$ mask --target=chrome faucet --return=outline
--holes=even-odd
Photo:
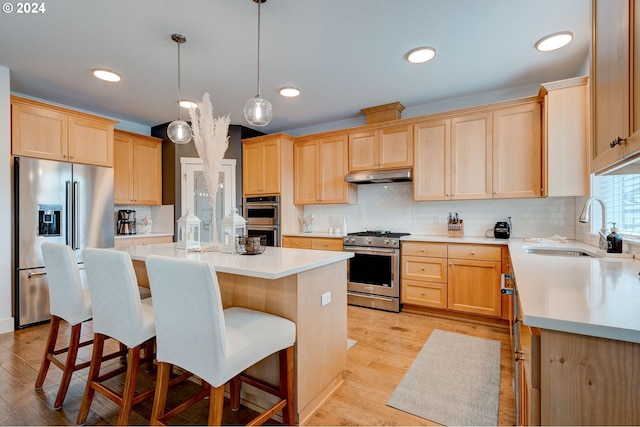
[[[605,234],[607,230],[606,225],[606,209],[605,204],[603,200],[597,197],[589,197],[585,203],[579,219],[581,223],[589,223],[589,208],[593,201],[597,201],[600,203],[602,210],[602,224],[601,228],[599,232],[599,249],[606,251],[607,247],[607,239]]]

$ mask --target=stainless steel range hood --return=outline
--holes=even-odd
[[[402,168],[404,169],[386,170],[360,171],[351,173],[345,176],[345,181],[350,183],[361,184],[389,183],[396,182],[401,182],[412,181],[412,168]]]

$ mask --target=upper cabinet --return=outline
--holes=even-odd
[[[110,167],[114,166],[113,135],[115,121],[27,99],[11,96],[12,122],[12,154],[30,157]]]
[[[493,198],[529,198],[541,196],[541,109],[538,101],[500,109],[493,111]]]
[[[243,140],[243,195],[274,195],[282,193],[282,178],[284,175],[286,180],[291,180],[293,164],[293,138],[284,134],[274,134]]]
[[[601,172],[616,168],[622,161],[640,152],[640,30],[640,0],[593,0],[592,9],[593,24],[592,47],[592,133],[591,172]]]
[[[589,93],[586,76],[556,82],[543,84],[540,93],[543,100],[542,130],[543,146],[543,167],[542,178],[543,196],[548,197],[573,196],[590,195],[589,164],[589,144],[590,140],[589,111]]]
[[[414,143],[415,159],[413,191],[414,201],[539,197],[541,188],[540,106],[538,102],[533,101],[484,111],[473,111],[452,117],[445,117],[414,123]]]
[[[348,171],[348,139],[345,133],[321,138],[301,139],[295,141],[294,148],[294,201],[295,205],[308,204],[328,204],[349,203],[355,200],[354,185],[345,182],[344,178]]]
[[[137,134],[129,132],[116,130],[114,134],[114,150],[115,154],[114,175],[114,204],[162,205],[162,139]]]
[[[353,132],[349,134],[349,172],[378,169],[390,169],[406,167],[411,167],[413,163],[413,147],[411,125],[405,124]]]

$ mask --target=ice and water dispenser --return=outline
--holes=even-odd
[[[38,236],[42,236],[45,237],[50,236],[52,237],[61,235],[61,221],[62,205],[46,205],[42,204],[37,206],[38,216]]]

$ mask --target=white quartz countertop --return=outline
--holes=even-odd
[[[640,343],[640,260],[627,257],[609,256],[598,251],[595,247],[579,242],[572,241],[567,243],[533,243],[518,239],[509,239],[509,248],[524,321],[527,326],[632,342]],[[524,251],[528,248],[549,248],[580,249],[602,256],[598,258],[532,254]]]
[[[155,255],[203,261],[211,263],[218,272],[270,279],[277,279],[310,270],[354,257],[353,253],[347,252],[271,247],[267,247],[264,253],[257,255],[226,254],[219,252],[194,252],[176,249],[176,243],[163,243],[128,247],[119,249],[128,252],[133,260],[143,261],[148,255]]]
[[[116,239],[126,239],[139,238],[156,237],[169,236],[173,237],[173,233],[171,232],[152,232],[148,233],[142,233],[126,235],[119,235],[117,234],[113,237]]]
[[[410,241],[420,241],[442,243],[451,243],[474,244],[508,245],[508,240],[491,238],[467,236],[461,237],[438,236],[422,235],[410,235],[400,238],[401,242]]]

